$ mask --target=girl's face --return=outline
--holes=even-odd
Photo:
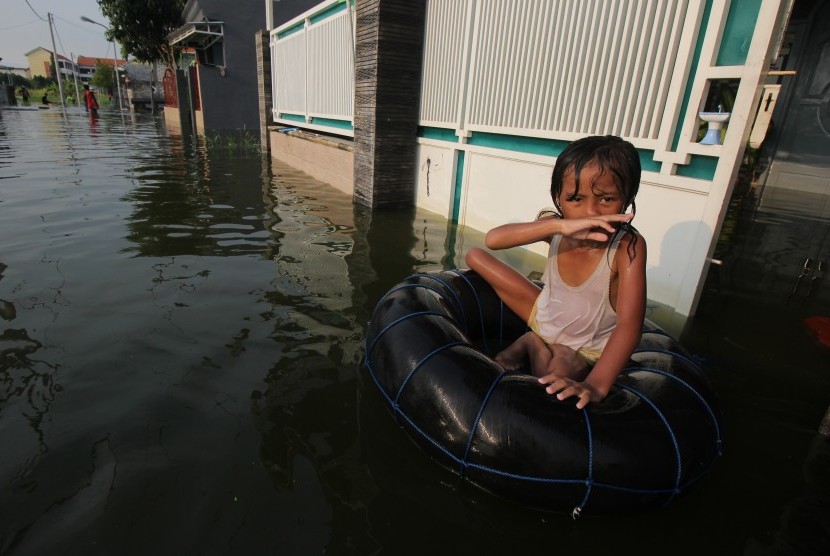
[[[561,192],[557,201],[561,209],[563,218],[589,218],[602,215],[610,215],[622,213],[625,207],[623,197],[611,172],[603,172],[600,167],[593,163],[582,167],[578,192],[574,169],[568,169],[563,177]]]

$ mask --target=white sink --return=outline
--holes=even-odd
[[[725,123],[729,120],[731,113],[727,112],[700,112],[699,117],[708,124],[707,132],[704,137],[700,140],[700,144],[711,144],[716,145],[721,144],[720,136],[723,125]]]

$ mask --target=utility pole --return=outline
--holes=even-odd
[[[47,12],[53,49],[53,58],[55,65],[55,69],[58,85],[61,103],[61,105],[65,107],[65,99],[63,90],[62,86],[62,82],[60,68],[57,56],[54,34],[53,29],[53,17],[51,12]]]
[[[115,77],[115,83],[117,88],[119,103],[119,108],[122,112],[124,110],[121,92],[120,82],[118,74],[117,44],[113,36],[111,40],[113,47],[113,62],[114,64],[113,69]],[[111,29],[100,23],[85,16],[79,16],[82,21],[94,24],[104,28],[104,29],[110,33]]]
[[[155,60],[152,65],[150,80],[150,100],[151,114],[155,115],[155,88],[157,69]]]
[[[77,72],[75,69],[77,65],[74,58],[74,53],[71,53],[71,59],[73,66],[73,74],[74,82],[76,93],[76,103],[79,108],[81,106],[79,89],[78,85],[78,81]]]

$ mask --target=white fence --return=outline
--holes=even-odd
[[[670,146],[705,2],[701,0],[595,0],[586,2],[529,0],[431,0],[428,5],[421,106],[421,125],[572,141],[587,134],[617,134],[631,141],[639,148],[662,151]],[[717,13],[718,22],[726,13]]]
[[[484,230],[512,218],[522,219],[539,209],[554,158],[569,141],[591,134],[615,134],[630,140],[639,150],[644,171],[638,202],[638,226],[649,238],[649,289],[651,297],[687,315],[693,309],[760,97],[760,85],[791,0],[411,0],[427,3],[420,106],[416,203],[471,228]],[[353,136],[354,11],[346,0],[329,0],[271,32],[274,120],[280,123]],[[699,113],[713,84],[720,79],[738,83],[724,144],[698,144]]]
[[[343,0],[329,0],[302,14],[271,32],[273,115],[276,122],[288,125],[300,125],[305,128],[322,130],[353,137],[354,61],[354,16],[352,4]]]
[[[427,21],[421,103],[421,125],[449,128],[462,132],[489,132],[569,141],[590,134],[611,134],[623,136],[640,148],[655,151],[655,160],[664,160],[666,151],[674,151],[674,135],[679,124],[697,37],[706,4],[705,0],[601,0],[585,1],[513,0],[432,0],[427,3]],[[741,68],[715,68],[713,61],[702,64],[696,77],[701,82],[697,99],[704,97],[710,78],[740,77]],[[715,2],[707,24],[721,28],[728,13],[729,2]],[[686,143],[694,141],[697,108],[695,104]],[[705,155],[717,155],[716,149],[709,149]]]

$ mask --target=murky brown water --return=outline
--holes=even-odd
[[[594,519],[542,514],[492,498],[439,469],[405,438],[383,407],[361,364],[364,325],[375,302],[387,289],[411,273],[458,266],[463,250],[481,240],[480,233],[454,231],[439,217],[416,211],[370,212],[352,206],[350,198],[285,166],[273,166],[252,150],[194,146],[189,139],[169,134],[158,119],[103,113],[97,121],[74,109],[66,118],[52,111],[0,111],[0,554],[434,554],[564,551],[658,554],[760,554],[789,535],[788,517],[811,490],[804,471],[815,430],[829,398],[827,354],[811,343],[785,309],[740,292],[740,284],[711,283],[699,316],[685,327],[684,342],[705,359],[721,395],[725,415],[726,455],[697,489],[662,512],[624,518]],[[816,540],[800,519],[796,537]]]

